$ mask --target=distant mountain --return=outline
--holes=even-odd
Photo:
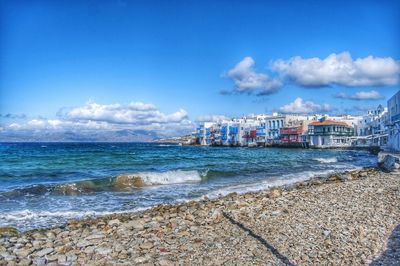
[[[76,132],[72,131],[58,132],[50,131],[52,132],[22,131],[4,131],[0,132],[0,141],[3,142],[69,142],[100,142],[104,141],[111,142],[149,142],[160,137],[153,132],[148,132],[140,130],[123,129],[125,130],[109,131],[90,131]]]

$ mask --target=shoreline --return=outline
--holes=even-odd
[[[345,210],[349,208],[360,215],[369,209],[376,225],[381,224],[385,230],[385,234],[378,234],[372,252],[362,257],[354,255],[344,256],[340,261],[361,264],[371,261],[384,251],[384,243],[395,226],[400,223],[400,199],[399,190],[400,178],[397,174],[385,173],[372,168],[335,174],[324,177],[317,177],[276,188],[243,194],[233,193],[212,200],[206,199],[173,205],[161,205],[139,212],[119,214],[114,214],[87,219],[71,221],[64,226],[44,229],[36,229],[14,236],[0,237],[0,265],[15,264],[23,265],[49,263],[72,265],[113,262],[158,265],[172,265],[177,262],[196,263],[203,264],[229,262],[229,258],[223,259],[226,253],[234,257],[245,264],[269,261],[274,264],[287,261],[297,264],[327,262],[337,264],[339,258],[321,257],[307,252],[293,253],[290,238],[301,233],[309,227],[313,229],[315,223],[325,223],[323,231],[312,237],[322,241],[322,246],[332,233],[340,234],[341,230],[352,230],[352,226],[362,221],[347,220],[347,212],[335,207],[334,211],[340,213],[344,217],[335,217],[335,213],[326,216],[322,214],[335,205],[342,206]],[[368,192],[365,197],[373,195],[381,199],[377,202],[368,202],[359,195],[364,193],[366,188]],[[333,227],[338,221],[334,218],[343,218],[346,226],[337,231]],[[377,217],[371,212],[383,212],[385,219]],[[320,197],[311,197],[309,195],[325,191]],[[365,208],[371,204],[381,203],[377,208]],[[380,194],[385,194],[387,189],[391,196],[383,199]],[[322,213],[309,212],[311,207],[317,208]],[[299,202],[308,200],[309,204],[298,206]],[[354,196],[347,190],[355,186]],[[293,221],[278,217],[292,216]],[[334,197],[339,191],[343,192],[342,197]],[[353,201],[359,201],[358,206],[352,206]],[[237,243],[245,243],[244,250]],[[298,246],[308,247],[309,242]],[[345,253],[337,249],[337,255]],[[266,228],[269,233],[262,232]],[[180,238],[185,239],[183,244]],[[279,239],[286,240],[280,243]],[[231,243],[236,243],[232,248]],[[315,216],[310,219],[309,215]]]
[[[233,194],[238,195],[242,195],[267,192],[276,189],[288,191],[300,187],[312,185],[320,185],[324,183],[329,183],[331,177],[338,180],[345,181],[352,180],[348,175],[357,175],[361,172],[368,171],[384,171],[378,167],[365,167],[361,168],[348,169],[343,171],[326,170],[327,172],[323,174],[316,174],[310,177],[302,178],[296,181],[290,180],[277,180],[280,182],[289,181],[285,183],[255,190],[243,191],[239,191],[215,195],[203,195],[199,197],[190,199],[183,199],[176,201],[178,202],[161,204],[140,208],[136,210],[120,211],[110,212],[106,214],[92,215],[85,216],[82,218],[71,218],[66,222],[58,226],[50,226],[25,230],[19,230],[18,228],[11,226],[0,227],[0,239],[2,236],[2,228],[8,228],[13,232],[18,232],[15,234],[25,234],[34,232],[66,227],[69,223],[75,223],[84,222],[121,215],[123,216],[128,215],[138,215],[156,208],[165,207],[175,207],[186,204],[189,204],[193,202],[214,201],[223,200]],[[329,172],[333,171],[333,173]]]

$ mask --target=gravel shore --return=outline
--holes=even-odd
[[[74,221],[63,227],[43,230],[36,230],[16,235],[11,228],[7,237],[7,229],[0,230],[0,265],[162,265],[369,265],[400,265],[400,174],[386,173],[370,169],[302,182],[289,187],[241,195],[234,194],[215,200],[205,200],[172,206],[160,206],[140,213],[113,215],[90,220]]]

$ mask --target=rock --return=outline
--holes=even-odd
[[[139,257],[138,257],[133,260],[135,264],[138,264],[143,263],[147,261],[147,258],[143,256]]]
[[[112,220],[108,221],[108,225],[111,227],[118,226],[122,223],[117,219]]]
[[[37,257],[33,259],[33,264],[37,266],[47,265],[46,264],[46,259],[41,257]]]
[[[94,235],[90,235],[85,238],[87,240],[95,240],[104,238],[106,236],[103,234],[92,234]]]
[[[112,249],[111,248],[107,248],[102,247],[95,249],[95,252],[98,254],[102,255],[106,255],[112,252]]]
[[[158,264],[161,266],[168,266],[173,265],[173,262],[169,260],[165,259],[162,259],[158,261]]]
[[[396,154],[387,153],[383,152],[380,152],[378,155],[378,166],[382,169],[389,172],[395,171],[399,171],[400,163],[400,155]]]
[[[360,177],[367,177],[368,175],[368,173],[364,171],[361,171],[359,174]]]
[[[6,252],[2,252],[0,255],[5,261],[13,261],[17,258],[15,256],[10,254]]]
[[[67,257],[65,255],[61,254],[62,255],[58,255],[57,258],[57,262],[60,264],[62,264],[66,262],[67,261]]]
[[[271,190],[269,194],[269,197],[272,198],[276,198],[281,196],[282,194],[281,190],[276,188],[275,188]]]
[[[132,187],[142,187],[146,185],[140,176],[124,175],[120,176],[118,176],[115,180],[113,184],[114,188],[118,189],[116,190],[121,190],[126,189]]]
[[[58,260],[58,256],[56,255],[46,255],[45,257],[47,262],[53,262]]]
[[[146,243],[142,243],[140,246],[141,249],[150,249],[155,245],[153,243],[149,242],[144,242]]]
[[[36,252],[36,256],[41,257],[42,257],[54,251],[54,249],[52,248],[46,248],[41,250],[40,250]]]
[[[83,248],[88,246],[93,245],[92,243],[86,240],[81,240],[77,242],[76,246],[79,248]]]
[[[32,250],[30,249],[22,248],[20,249],[14,250],[14,255],[15,253],[18,257],[23,258],[27,257],[28,255],[32,253]]]
[[[331,231],[329,230],[324,230],[323,233],[324,236],[327,237],[331,234]]]
[[[10,227],[0,227],[0,237],[5,236],[11,236],[18,235],[18,230],[16,228]]]
[[[75,255],[67,255],[67,262],[73,262],[77,260],[77,256]]]
[[[136,230],[143,230],[144,228],[144,226],[142,222],[136,221],[132,224],[132,227]]]
[[[21,259],[18,263],[18,265],[23,266],[28,266],[32,264],[32,260],[28,258],[25,258]]]

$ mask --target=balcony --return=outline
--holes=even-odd
[[[281,129],[280,132],[281,135],[301,135],[302,133],[302,129],[300,128],[288,128],[284,129]]]

